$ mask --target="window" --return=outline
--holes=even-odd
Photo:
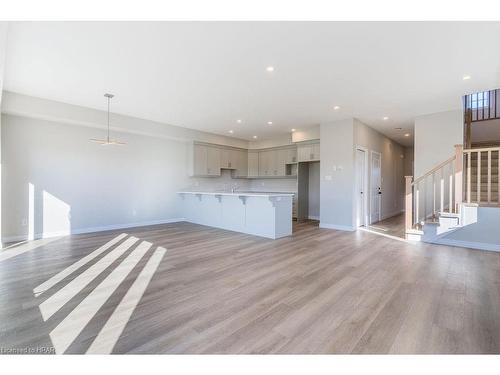
[[[486,91],[485,92],[481,92],[470,95],[470,108],[473,109],[478,109],[482,108],[489,107],[489,93],[490,92]]]

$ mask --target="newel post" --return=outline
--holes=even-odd
[[[413,223],[413,199],[412,184],[413,176],[405,176],[405,231],[412,229]]]
[[[455,146],[455,167],[454,165],[455,173],[455,213],[459,213],[460,207],[463,200],[463,144],[459,144]]]

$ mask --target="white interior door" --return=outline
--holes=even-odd
[[[370,214],[370,223],[380,221],[381,215],[381,202],[382,192],[381,187],[382,183],[381,172],[381,154],[377,152],[372,151],[371,156],[371,177]]]
[[[357,148],[356,153],[356,227],[358,227],[366,225],[365,212],[365,197],[366,193],[365,191],[366,161],[366,151]]]

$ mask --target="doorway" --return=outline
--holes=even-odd
[[[371,160],[370,197],[370,224],[377,222],[381,220],[381,203],[382,193],[381,186],[382,182],[381,171],[381,154],[375,151],[371,151]]]
[[[367,225],[367,212],[366,208],[367,194],[366,184],[367,180],[367,150],[361,147],[357,147],[356,152],[356,227],[365,226]]]

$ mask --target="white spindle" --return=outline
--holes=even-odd
[[[440,189],[440,212],[444,212],[444,166],[441,170]]]
[[[416,186],[415,203],[415,211],[416,223],[418,223],[420,222],[419,217],[419,199],[420,193],[419,182]]]
[[[467,153],[467,202],[470,203],[471,203],[471,153],[469,150]]]
[[[488,169],[487,174],[488,172],[487,179],[487,196],[488,204],[491,203],[491,150],[489,150],[487,154],[488,160]]]
[[[432,214],[433,220],[436,216],[436,192],[435,175],[435,171],[432,175],[432,186],[433,192],[432,190],[433,198],[432,202],[433,200]]]
[[[449,178],[449,210],[448,208],[449,213],[452,213],[453,211],[453,173],[450,173]]]
[[[481,151],[477,152],[477,202],[480,203],[481,201]]]

